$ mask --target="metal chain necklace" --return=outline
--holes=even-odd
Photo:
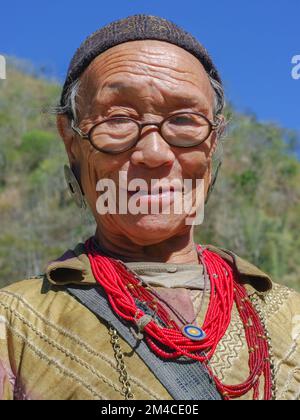
[[[117,370],[120,376],[120,381],[122,384],[122,392],[125,397],[126,401],[134,398],[134,396],[131,389],[131,385],[129,381],[129,377],[127,371],[127,370],[124,359],[124,355],[121,349],[120,343],[119,340],[119,336],[116,330],[113,326],[110,326],[109,331],[109,333],[111,337],[111,343],[112,343],[115,356],[117,363]]]

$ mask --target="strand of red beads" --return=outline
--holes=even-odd
[[[257,399],[259,395],[259,386],[261,377],[264,377],[264,399],[268,400],[272,398],[272,383],[268,342],[263,325],[248,296],[244,286],[235,281],[236,275],[230,265],[218,255],[198,246],[198,250],[202,255],[210,279],[211,287],[210,300],[202,328],[206,335],[201,341],[193,341],[185,336],[175,322],[171,320],[166,310],[143,284],[121,261],[99,254],[91,238],[86,241],[85,245],[93,273],[96,280],[103,288],[106,293],[111,306],[115,313],[125,320],[135,325],[145,314],[136,304],[136,299],[142,302],[155,312],[157,317],[165,325],[160,325],[152,319],[144,328],[145,339],[151,349],[161,358],[172,359],[184,356],[198,361],[205,364],[214,380],[219,391],[225,400],[241,397],[253,389],[253,398]],[[217,346],[230,324],[232,308],[235,303],[244,326],[249,353],[249,375],[244,383],[236,385],[224,385],[214,374],[208,363],[215,351]]]

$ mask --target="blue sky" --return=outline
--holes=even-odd
[[[244,0],[217,0],[213,1],[193,0],[188,1],[168,0],[123,0],[105,1],[87,0],[83,1],[57,0],[45,1],[39,0],[9,0],[0,3],[0,54],[7,54],[30,60],[37,66],[46,66],[51,74],[61,80],[64,78],[69,61],[77,47],[91,32],[113,20],[137,13],[146,13],[159,15],[170,19],[189,31],[204,44],[212,56],[224,80],[227,96],[240,111],[252,111],[262,121],[274,121],[285,127],[300,130],[300,80],[295,80],[291,77],[292,65],[291,60],[294,55],[300,55],[300,36],[299,32],[300,0],[253,0],[249,3]]]

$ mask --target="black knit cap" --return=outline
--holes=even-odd
[[[98,55],[112,47],[129,41],[144,40],[156,40],[165,41],[178,46],[193,54],[201,63],[210,76],[222,84],[221,79],[206,49],[191,35],[170,21],[160,17],[140,14],[131,16],[120,20],[115,21],[101,28],[89,36],[76,51],[70,63],[68,70],[61,97],[60,103],[61,107],[66,105],[66,95],[68,88],[84,71],[89,65]]]

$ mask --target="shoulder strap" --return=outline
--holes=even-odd
[[[113,312],[101,288],[97,287],[86,287],[66,286],[67,291],[98,317],[114,327],[122,337],[136,352],[170,394],[176,400],[221,400],[222,398],[216,388],[214,383],[207,370],[200,362],[192,360],[164,360],[155,355],[148,347],[144,341],[140,341],[138,347],[136,341],[129,329],[128,325]]]

